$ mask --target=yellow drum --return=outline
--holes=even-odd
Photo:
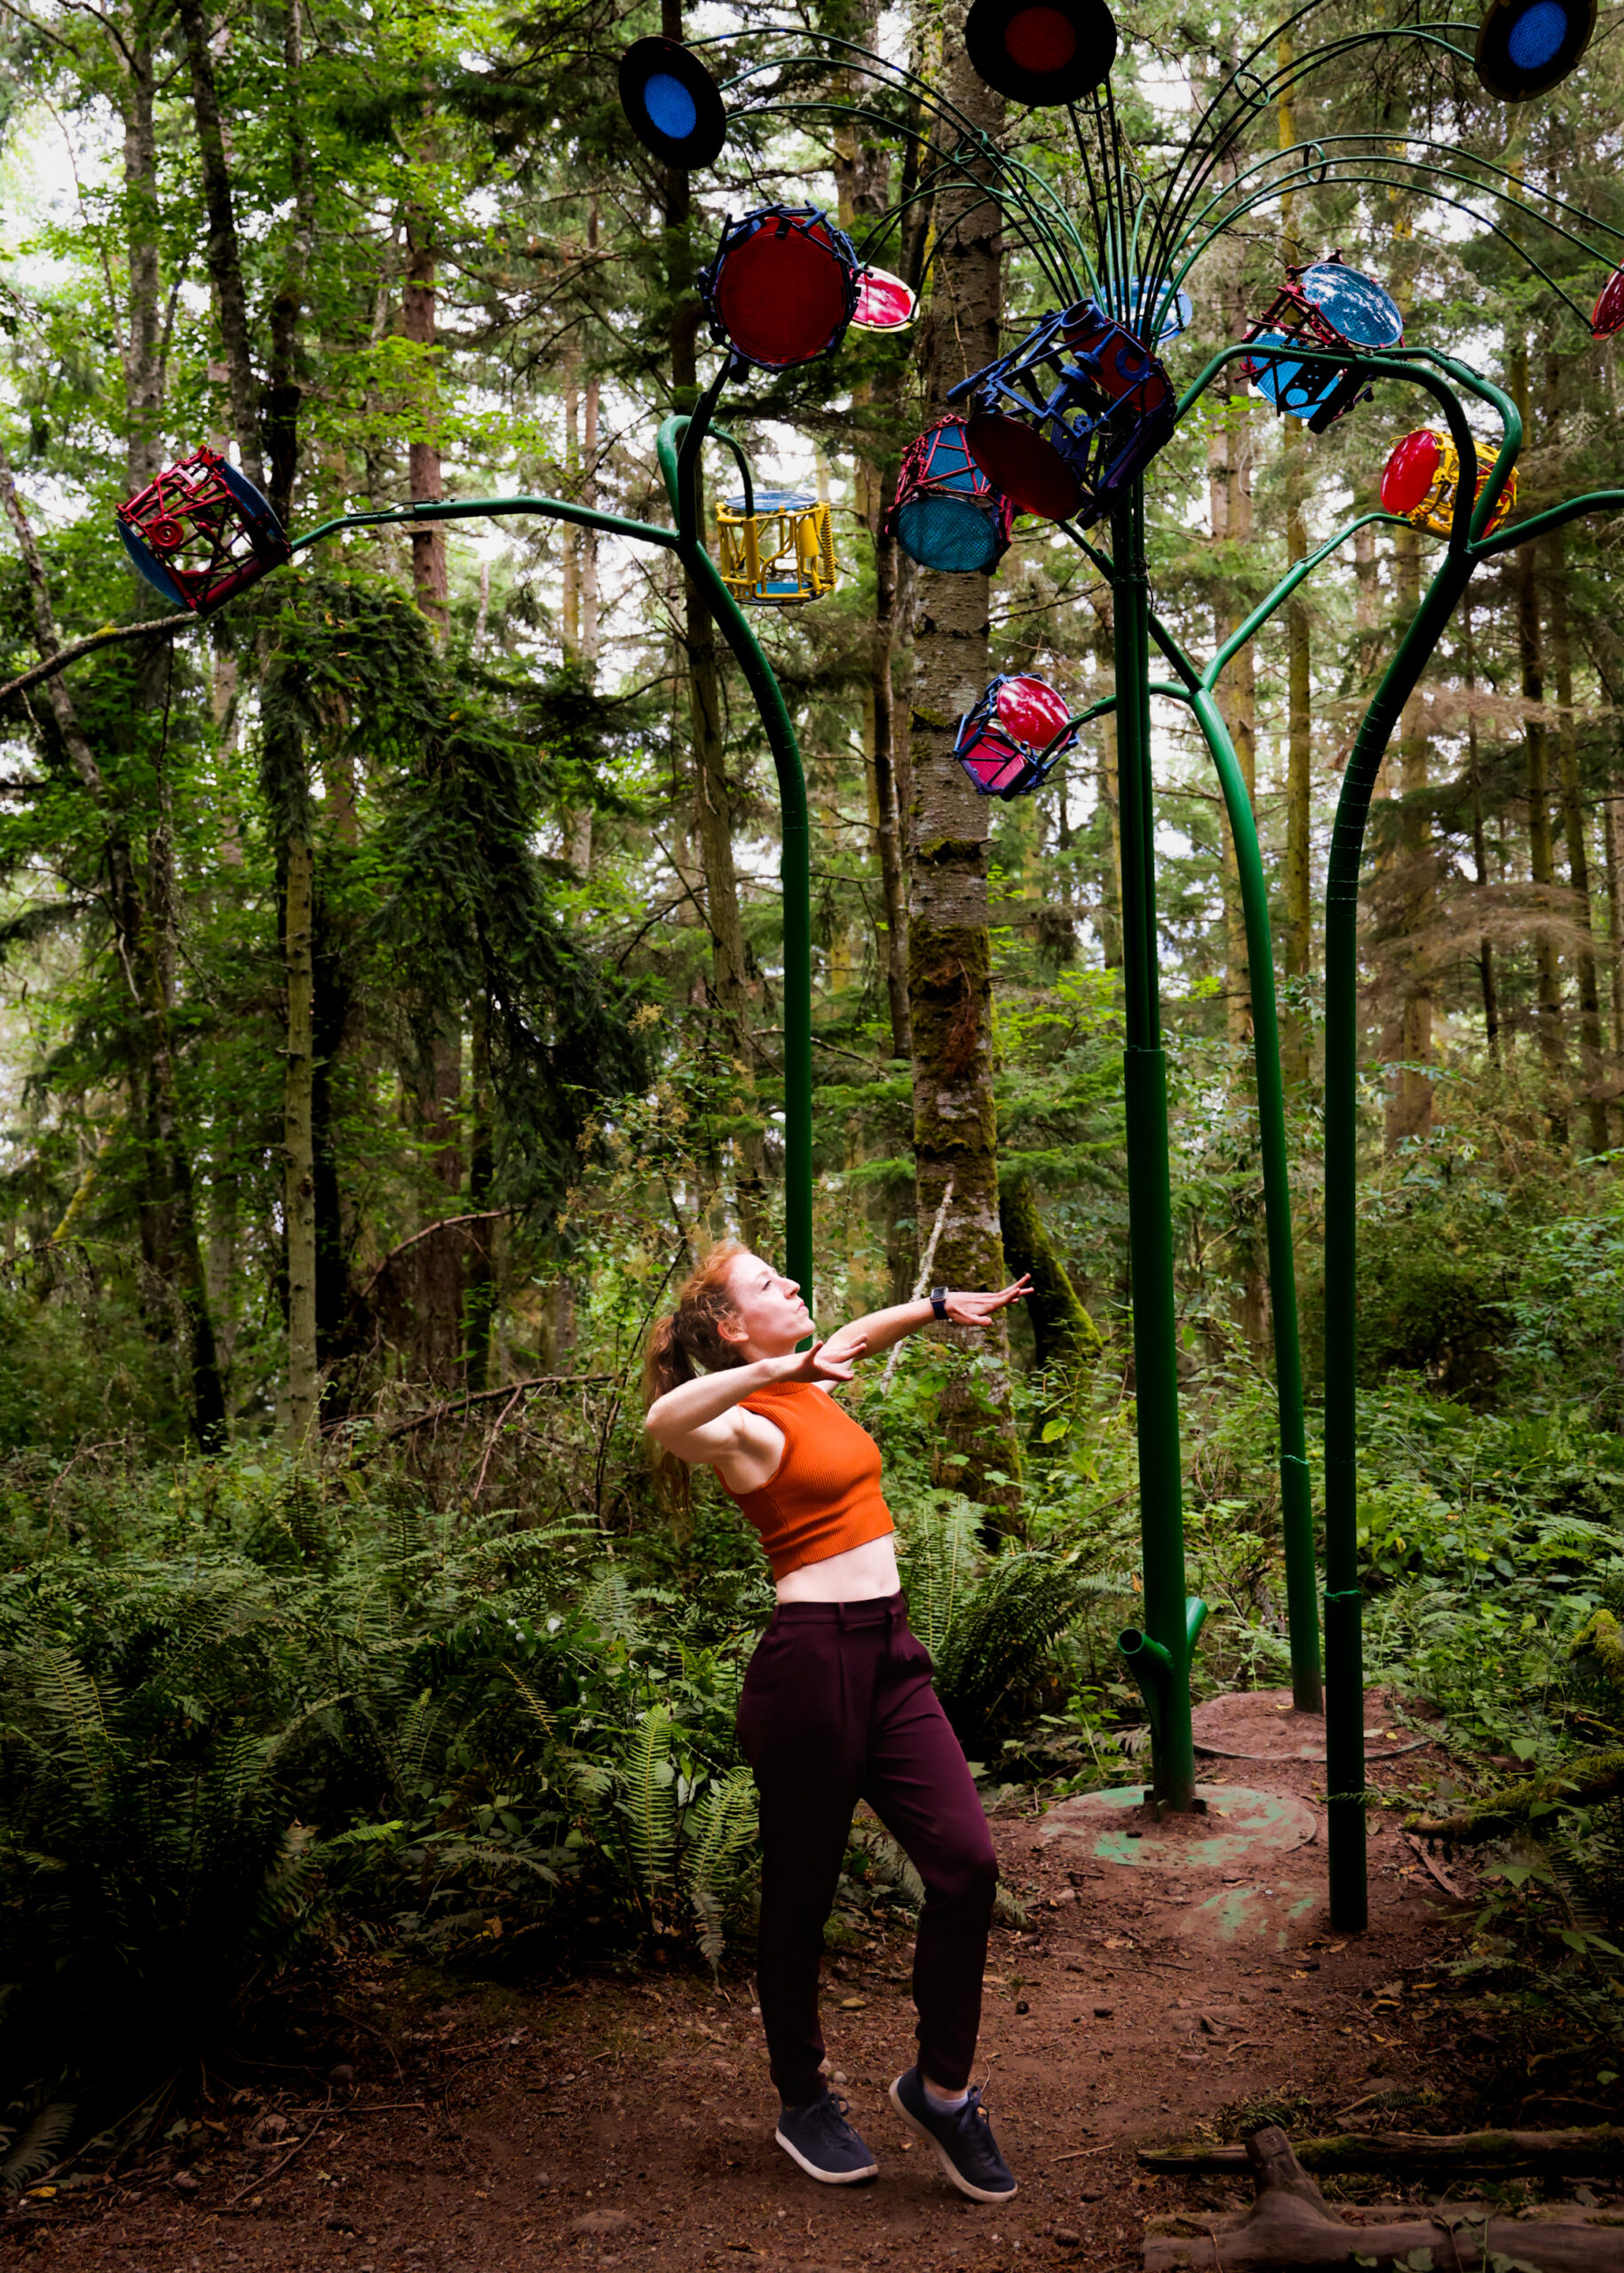
[[[1395,447],[1385,467],[1381,491],[1382,509],[1407,519],[1414,527],[1446,537],[1450,535],[1461,471],[1459,455],[1448,434],[1427,428],[1409,434]],[[1517,477],[1514,470],[1485,533],[1491,534],[1503,525],[1516,503]],[[1476,496],[1493,469],[1496,453],[1482,442],[1476,442]]]
[[[749,512],[742,497],[719,501],[717,512],[719,573],[735,599],[746,605],[783,607],[803,605],[832,592],[837,582],[829,504],[804,493],[756,489]]]

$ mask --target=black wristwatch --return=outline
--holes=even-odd
[[[930,1298],[935,1319],[939,1321],[946,1321],[947,1318],[947,1303],[949,1290],[945,1287],[932,1288]]]

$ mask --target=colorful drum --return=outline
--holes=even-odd
[[[713,337],[754,365],[772,371],[809,362],[838,346],[858,307],[860,265],[849,238],[816,207],[769,206],[727,224],[716,255],[697,280]]]
[[[1076,747],[1079,737],[1064,699],[1045,682],[1029,675],[1002,675],[993,680],[975,707],[962,717],[955,747],[955,756],[978,793],[1007,802],[1040,787],[1061,759]]]
[[[1287,272],[1287,280],[1265,314],[1247,331],[1243,344],[1276,351],[1298,346],[1320,350],[1389,352],[1403,345],[1402,312],[1382,286],[1333,255],[1326,260]],[[1278,353],[1248,360],[1241,368],[1278,411],[1306,420],[1311,432],[1319,432],[1368,396],[1354,368],[1304,364]]]
[[[1406,436],[1395,447],[1386,463],[1380,489],[1382,510],[1406,519],[1414,527],[1445,537],[1451,535],[1461,471],[1459,454],[1447,433],[1423,428]],[[1515,506],[1517,485],[1515,470],[1483,534],[1488,535],[1504,525]],[[1491,447],[1477,440],[1474,502],[1495,464],[1496,452]]]
[[[1017,511],[1058,521],[1074,517],[1084,527],[1101,518],[1169,439],[1176,423],[1176,397],[1163,366],[1124,326],[1109,319],[1095,303],[1085,300],[1063,312],[1050,312],[1013,352],[949,390],[949,400],[971,399],[966,431],[969,449],[994,487],[1011,498]]]
[[[818,599],[835,589],[836,578],[829,504],[805,493],[756,489],[749,500],[739,497],[719,502],[717,509],[719,573],[734,598],[742,604],[779,607],[799,606]]]
[[[272,507],[257,488],[221,455],[205,447],[161,473],[145,490],[115,510],[120,535],[135,567],[168,601],[203,615],[291,558],[291,548]]]
[[[986,573],[994,568],[1010,544],[1015,510],[1009,498],[995,490],[970,454],[963,419],[951,416],[939,419],[906,447],[900,464],[894,503],[886,522],[904,550],[920,566],[946,573]]]

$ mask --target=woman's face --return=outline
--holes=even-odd
[[[752,1253],[737,1256],[729,1275],[728,1290],[737,1314],[736,1323],[724,1323],[723,1333],[756,1358],[788,1355],[812,1329],[812,1316],[799,1295],[798,1284]]]

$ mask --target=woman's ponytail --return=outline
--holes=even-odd
[[[735,1259],[749,1251],[737,1240],[726,1239],[711,1247],[679,1292],[675,1312],[658,1320],[648,1337],[644,1363],[645,1410],[669,1391],[704,1373],[732,1368],[745,1362],[734,1343],[720,1332],[722,1321],[738,1316],[728,1283]],[[656,1477],[685,1511],[688,1502],[688,1464],[651,1439],[651,1454]]]

